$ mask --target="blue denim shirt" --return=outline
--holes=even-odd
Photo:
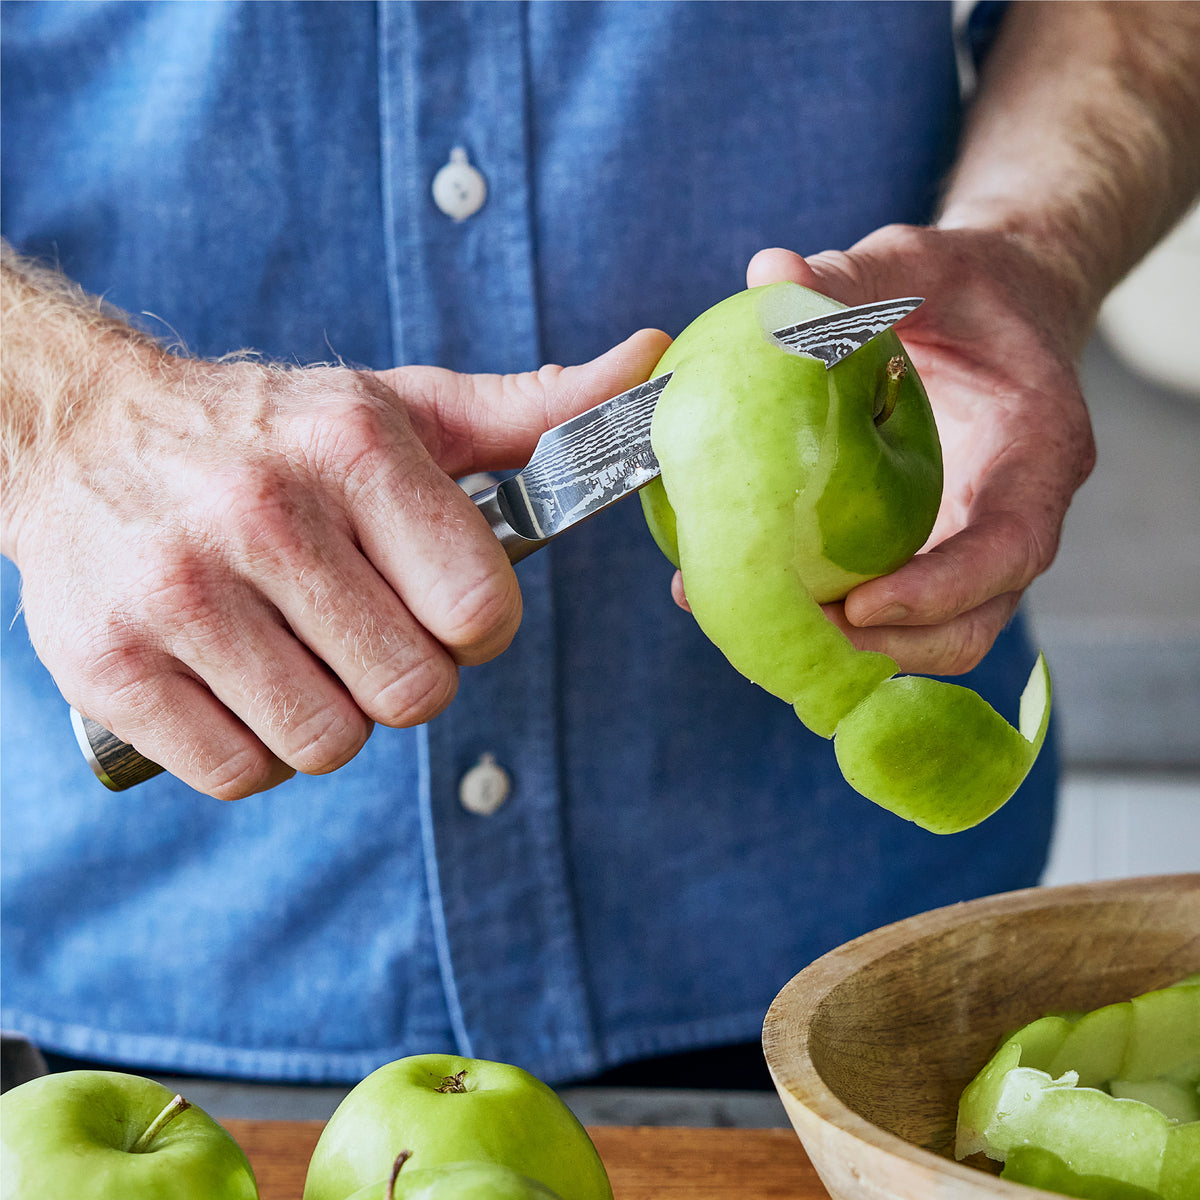
[[[379,730],[350,766],[228,806],[164,777],[117,796],[99,787],[75,747],[64,702],[31,651],[18,612],[18,576],[3,564],[3,1023],[59,1052],[138,1065],[274,1079],[351,1081],[400,1054],[442,1049],[516,1062],[556,1082],[634,1057],[757,1037],[768,1002],[791,975],[838,942],[921,909],[1037,881],[1051,824],[1053,749],[1015,799],[981,828],[950,838],[934,837],[869,804],[843,783],[829,743],[807,733],[786,706],[740,678],[669,598],[670,567],[652,544],[636,503],[624,503],[519,566],[526,616],[514,646],[496,662],[464,671],[459,696],[445,714],[415,731]],[[847,245],[884,222],[926,220],[958,134],[959,107],[949,5],[874,3],[46,3],[3,6],[3,234],[203,356],[249,347],[285,360],[511,371],[590,357],[644,324],[672,331],[743,284],[747,258],[767,244],[808,252]],[[1034,655],[1019,619],[968,680],[1011,718]],[[466,221],[451,220],[431,200],[430,180],[458,146],[487,179],[487,203]],[[512,776],[512,796],[490,817],[464,810],[458,782],[487,753]]]

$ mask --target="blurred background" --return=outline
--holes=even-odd
[[[1083,362],[1084,391],[1093,419],[1099,455],[1095,471],[1073,501],[1057,562],[1028,592],[1028,607],[1051,668],[1066,767],[1065,784],[1046,883],[1200,870],[1200,206],[1111,295]]]

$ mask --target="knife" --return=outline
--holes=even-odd
[[[562,533],[636,491],[658,476],[661,471],[650,442],[650,427],[656,404],[673,375],[668,371],[603,402],[542,434],[527,466],[509,478],[470,497],[485,517],[514,564]],[[772,336],[792,350],[824,361],[827,370],[914,311],[924,298],[908,297],[850,307],[775,330]],[[122,791],[163,771],[96,721],[70,710],[78,745],[98,778],[109,790]]]

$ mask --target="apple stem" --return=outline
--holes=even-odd
[[[900,383],[907,373],[907,363],[904,357],[898,355],[889,359],[886,368],[886,382],[884,388],[884,393],[874,417],[875,426],[882,425],[893,413],[897,403]]]
[[[397,1155],[394,1161],[385,1194],[385,1200],[395,1200],[395,1190],[398,1177],[403,1166],[412,1156],[412,1151],[404,1150]]]
[[[191,1103],[180,1094],[176,1094],[159,1113],[131,1147],[131,1153],[143,1153],[148,1151],[153,1142],[167,1125],[182,1113],[191,1107]]]

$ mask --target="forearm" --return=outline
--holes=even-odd
[[[1200,188],[1200,5],[1192,3],[1017,0],[1011,7],[985,69],[968,124],[959,162],[949,184],[938,224],[944,228],[993,230],[1017,241],[1044,263],[1057,295],[1053,297],[1075,350],[1085,339],[1103,297],[1186,210]]]
[[[86,426],[98,427],[104,412],[119,403],[121,378],[162,356],[157,343],[128,324],[119,313],[85,293],[60,274],[20,257],[4,242],[0,281],[0,317],[3,323],[3,357],[0,372],[3,520],[3,553],[13,556],[23,498],[32,491],[41,472],[53,469],[54,454]]]

